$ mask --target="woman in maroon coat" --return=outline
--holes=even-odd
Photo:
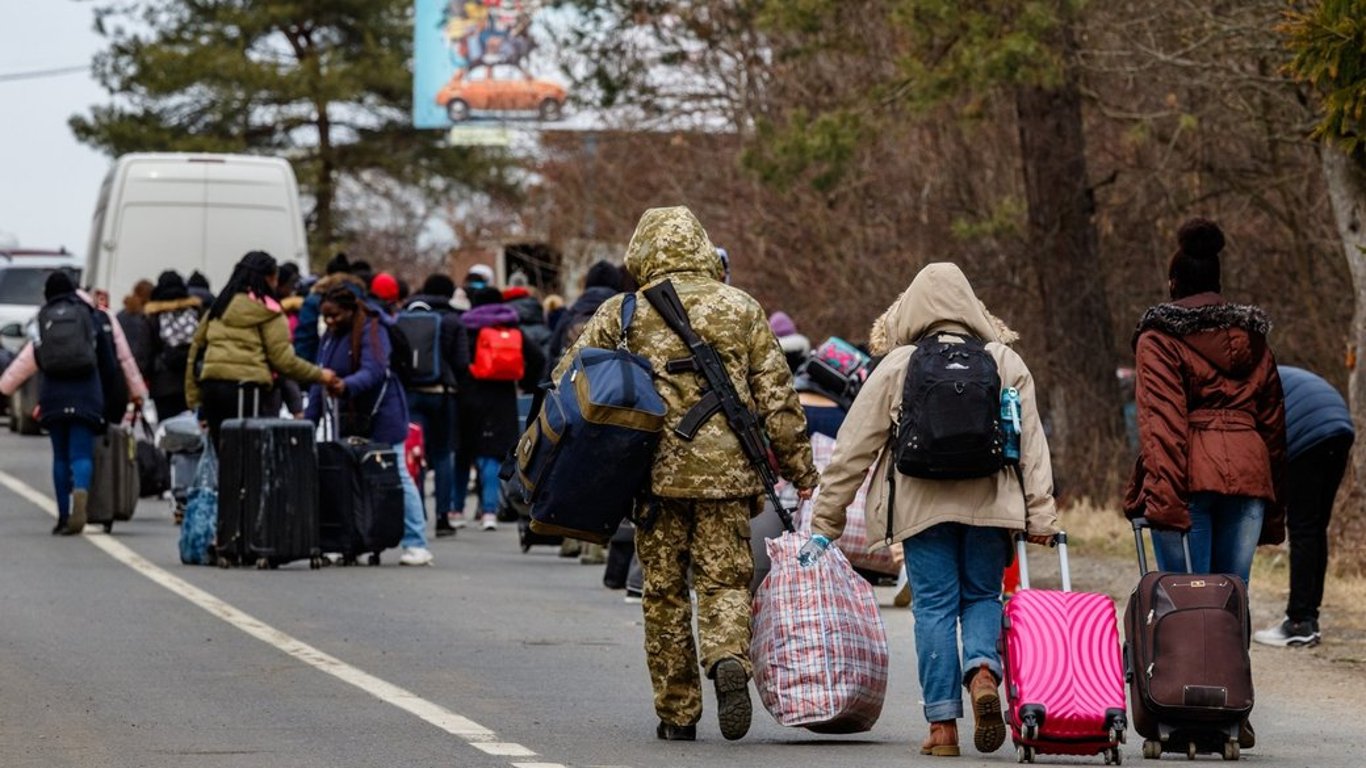
[[[1247,580],[1257,543],[1279,543],[1284,537],[1284,513],[1277,501],[1276,487],[1284,465],[1285,439],[1282,388],[1266,337],[1272,323],[1258,307],[1228,303],[1220,294],[1220,253],[1226,240],[1214,221],[1192,218],[1179,231],[1180,248],[1169,264],[1170,302],[1150,308],[1141,318],[1135,337],[1140,454],[1126,498],[1126,514],[1131,518],[1146,517],[1153,527],[1157,562],[1163,570],[1185,570],[1179,531],[1188,531],[1193,568],[1196,573],[1233,573]]]

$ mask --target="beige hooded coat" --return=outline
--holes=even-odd
[[[903,294],[875,324],[871,337],[875,353],[887,354],[861,390],[841,428],[832,460],[823,474],[811,530],[835,540],[843,533],[846,512],[871,466],[875,479],[868,496],[866,514],[872,550],[891,545],[944,522],[1019,530],[1040,535],[1055,533],[1056,510],[1052,492],[1052,471],[1047,443],[1038,413],[1033,378],[1021,357],[1003,343],[1001,327],[984,309],[961,270],[950,262],[926,265]],[[960,480],[925,480],[891,472],[896,486],[896,510],[888,517],[888,441],[898,415],[904,382],[915,341],[932,332],[966,333],[986,341],[986,348],[996,362],[1003,387],[1016,387],[1021,399],[1021,468],[1025,485],[1023,493],[1015,472],[1008,470],[988,478]],[[952,343],[956,337],[944,336],[939,338]]]

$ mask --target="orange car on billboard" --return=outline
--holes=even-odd
[[[459,71],[436,95],[436,103],[445,108],[450,121],[458,123],[469,119],[473,111],[516,112],[534,112],[542,121],[556,121],[561,118],[567,93],[564,88],[552,82],[535,79],[519,67],[504,65],[474,67],[471,71]]]

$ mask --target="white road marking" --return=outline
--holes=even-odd
[[[494,731],[450,710],[350,665],[265,623],[161,568],[110,536],[97,529],[88,529],[86,540],[113,558],[173,593],[247,634],[341,681],[351,685],[381,701],[411,714],[491,755],[513,757],[536,757],[537,753],[519,744],[499,741]],[[0,483],[55,519],[58,515],[56,504],[51,498],[8,473],[0,470]],[[556,763],[513,763],[514,768],[566,768]]]

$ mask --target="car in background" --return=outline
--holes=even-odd
[[[49,274],[59,269],[70,271],[79,285],[83,265],[82,260],[63,249],[59,250],[0,248],[0,344],[16,355],[28,339],[22,327],[34,316],[44,301],[44,286]]]
[[[444,107],[450,120],[457,124],[469,119],[473,111],[508,112],[534,112],[540,120],[550,122],[561,120],[567,91],[558,84],[534,78],[519,67],[508,65],[477,66],[470,71],[460,70],[438,93],[435,100],[438,105]]]

